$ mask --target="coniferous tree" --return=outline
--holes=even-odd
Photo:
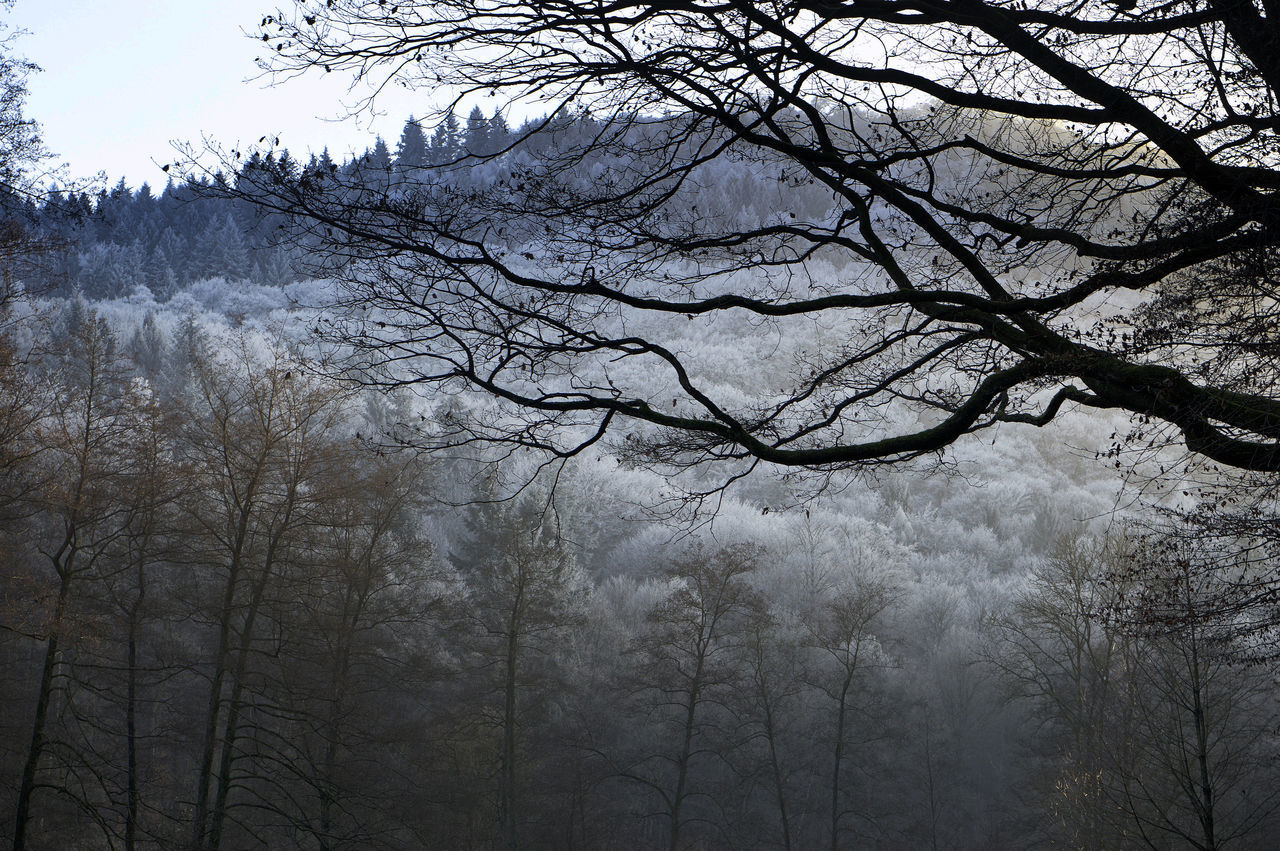
[[[371,171],[381,173],[389,171],[392,165],[392,158],[388,147],[384,139],[380,135],[375,141],[374,145],[365,158],[366,167]]]
[[[223,276],[230,280],[244,279],[248,276],[250,265],[249,252],[245,242],[243,230],[228,209],[220,218],[212,221],[204,237],[205,259],[202,271],[205,276]]]
[[[427,137],[420,124],[412,115],[404,126],[396,151],[395,165],[398,170],[404,173],[412,173],[414,169],[429,165],[429,146]]]
[[[475,156],[485,156],[491,153],[495,149],[489,134],[489,120],[485,118],[478,104],[471,111],[466,121],[463,142],[463,147],[466,153]]]
[[[432,133],[430,148],[430,161],[432,165],[444,165],[452,162],[458,158],[462,141],[459,123],[455,115],[451,112],[443,118]]]
[[[486,135],[491,151],[497,151],[505,149],[511,143],[511,131],[501,110],[495,110],[494,115],[489,118]]]

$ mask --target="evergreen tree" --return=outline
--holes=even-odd
[[[380,135],[376,140],[374,146],[368,154],[366,158],[367,167],[371,170],[379,172],[387,172],[391,169],[392,161],[389,149],[384,139]]]
[[[147,284],[159,301],[168,300],[176,291],[178,287],[177,278],[170,259],[161,245],[157,244],[151,252],[146,266]]]
[[[246,278],[249,272],[249,255],[242,230],[228,210],[212,224],[205,238],[205,262],[203,272],[209,276],[221,276],[234,280]]]
[[[276,248],[267,252],[260,265],[261,283],[278,286],[292,282],[297,279],[293,267],[293,259],[289,251],[284,248]]]
[[[276,157],[274,163],[274,172],[278,175],[287,179],[293,179],[297,174],[299,170],[299,164],[290,154],[287,149],[281,149],[279,156]]]
[[[420,124],[412,115],[404,126],[397,148],[395,164],[398,170],[402,172],[408,172],[413,169],[427,165],[429,160],[429,149],[427,137]]]
[[[460,137],[461,133],[459,123],[455,115],[451,112],[436,128],[431,138],[430,162],[434,165],[443,165],[452,162],[458,158],[461,141]]]
[[[491,152],[503,150],[511,143],[511,131],[502,113],[498,109],[488,121],[487,137]]]
[[[171,226],[166,226],[158,236],[152,257],[152,264],[164,263],[170,267],[170,273],[174,278],[174,288],[168,287],[168,276],[161,267],[158,272],[153,268],[153,275],[156,280],[152,288],[162,299],[172,295],[177,286],[190,281],[187,246]]]
[[[169,347],[163,333],[158,326],[154,310],[148,310],[140,327],[133,337],[130,348],[132,357],[139,370],[145,375],[152,377],[158,374],[165,362]]]
[[[493,148],[489,136],[489,123],[477,104],[472,110],[467,119],[464,140],[465,151],[469,154],[477,156],[485,156],[492,152]]]

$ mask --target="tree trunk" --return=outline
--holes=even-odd
[[[46,744],[46,727],[55,676],[58,664],[59,640],[70,592],[70,575],[68,569],[59,569],[60,582],[53,620],[48,637],[30,743],[23,770],[16,810],[13,846],[14,851],[24,851],[31,803],[38,766]],[[64,549],[70,545],[69,541],[64,544]]]
[[[230,653],[231,623],[248,534],[249,525],[255,502],[257,479],[256,474],[248,484],[236,518],[236,531],[232,542],[229,565],[220,614],[218,645],[214,655],[215,668],[211,684],[205,722],[205,732],[197,781],[197,800],[193,823],[192,848],[199,849],[204,848],[209,818],[209,801],[214,761],[217,745],[217,730],[223,702],[222,693],[227,672],[227,660]],[[260,471],[265,459],[261,454],[256,462]]]
[[[696,725],[697,710],[700,700],[702,684],[702,672],[706,657],[706,648],[701,640],[698,645],[698,654],[689,691],[689,698],[686,708],[680,757],[677,762],[677,780],[675,792],[671,804],[671,826],[670,851],[677,851],[682,824],[681,811],[686,792],[688,769],[692,754],[692,740]]]
[[[524,589],[524,584],[522,575],[508,619],[506,641],[506,659],[504,683],[503,738],[501,761],[500,816],[504,847],[510,851],[517,849],[515,771],[517,687],[518,660]]]
[[[193,835],[192,848],[203,849],[208,821],[209,796],[217,739],[218,722],[222,706],[222,693],[227,672],[226,661],[230,651],[231,620],[238,581],[240,562],[238,555],[233,558],[225,589],[219,628],[218,646],[215,655],[215,669],[211,683],[199,772],[197,782],[197,800],[193,823]]]
[[[770,767],[775,789],[775,798],[778,808],[783,837],[783,848],[790,851],[792,844],[786,793],[777,745],[777,734],[774,716],[774,706],[769,689],[769,682],[764,670],[764,661],[757,653],[757,671],[756,676],[757,694],[763,714],[763,724],[770,762]]]
[[[840,821],[841,817],[840,796],[840,782],[844,751],[846,722],[848,703],[848,693],[852,678],[851,670],[845,677],[839,696],[831,782],[831,851],[839,851]]]
[[[254,629],[266,588],[272,572],[283,531],[288,525],[291,512],[287,511],[280,528],[270,541],[259,576],[254,581],[237,652],[235,666],[231,674],[231,692],[221,738],[221,750],[213,805],[210,811],[207,848],[211,851],[219,850],[229,794],[236,742],[238,738],[244,681],[253,640]]]
[[[1197,780],[1200,788],[1200,799],[1197,803],[1197,814],[1202,828],[1205,851],[1217,851],[1215,820],[1215,791],[1209,766],[1209,735],[1206,714],[1204,707],[1204,684],[1202,679],[1201,662],[1195,624],[1189,625],[1189,655],[1195,735],[1196,755],[1198,774]],[[1188,589],[1188,611],[1192,605]]]
[[[140,559],[138,566],[138,592],[130,611],[128,626],[127,647],[126,743],[127,757],[127,800],[124,842],[126,851],[132,851],[135,847],[139,805],[139,790],[137,756],[137,690],[138,668],[138,625],[140,610],[145,597],[145,577],[143,564]]]

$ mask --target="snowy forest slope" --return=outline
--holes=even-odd
[[[1113,847],[1139,823],[1193,833],[1201,799],[1161,748],[1193,741],[1182,713],[1189,693],[1210,707],[1222,826],[1260,848],[1275,822],[1275,685],[1258,666],[1188,663],[1186,634],[1127,632],[1098,613],[1125,611],[1115,578],[1138,557],[1125,525],[1143,509],[1101,447],[1127,428],[1125,420],[1072,413],[1045,430],[1013,425],[912,465],[828,478],[762,468],[686,513],[688,493],[719,482],[698,469],[663,477],[625,435],[562,464],[530,453],[406,452],[397,444],[454,416],[508,416],[475,395],[384,393],[335,381],[319,367],[337,353],[312,332],[327,321],[335,284],[294,270],[306,247],[281,242],[281,222],[219,196],[214,184],[55,197],[8,210],[64,246],[27,281],[29,296],[9,309],[10,351],[29,354],[29,367],[5,367],[5,387],[31,390],[30,455],[7,481],[0,644],[5,693],[24,696],[0,709],[0,816],[61,847],[119,845],[127,834],[148,847],[353,844],[362,847],[665,847],[681,836],[700,847],[1022,848],[1048,843]],[[816,351],[836,351],[860,329],[833,322],[817,330],[729,315],[646,325],[642,330],[691,361],[722,405],[741,406],[792,381]],[[260,156],[243,167],[340,172],[381,182],[448,171],[460,197],[468,184],[505,179],[541,154],[535,146],[458,173],[461,153],[501,151],[511,131],[479,113],[428,134],[410,120],[394,154],[383,141],[347,163]],[[735,163],[703,175],[689,202],[704,215],[744,222],[829,215],[819,191],[774,178],[764,163]],[[867,269],[816,255],[795,288],[854,286]],[[645,398],[679,397],[660,372],[626,366],[610,376]],[[750,289],[751,268],[705,286]],[[564,117],[557,133],[591,133],[587,118]],[[514,222],[511,247],[543,262]]]

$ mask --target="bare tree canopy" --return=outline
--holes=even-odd
[[[1280,235],[1277,154],[1280,41],[1275,0],[1134,0],[1028,3],[1012,0],[682,3],[328,0],[265,18],[261,37],[275,48],[279,71],[354,69],[375,83],[460,91],[458,103],[493,97],[511,114],[550,115],[502,145],[475,152],[458,143],[456,160],[427,169],[373,165],[379,176],[263,168],[239,189],[296,215],[347,283],[347,312],[338,332],[355,346],[371,381],[473,386],[509,402],[522,416],[468,426],[491,439],[575,453],[621,423],[636,452],[677,467],[726,458],[818,469],[919,457],[1000,422],[1045,425],[1073,405],[1119,410],[1172,428],[1193,452],[1237,469],[1280,471],[1275,285]],[[785,189],[754,216],[722,210],[716,194],[765,175]],[[736,352],[743,386],[729,387],[691,352],[691,326]],[[802,350],[770,351],[770,330],[813,343]]]

